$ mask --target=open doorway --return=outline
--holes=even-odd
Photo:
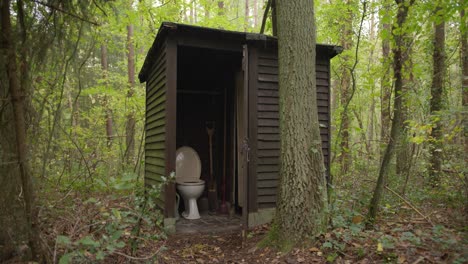
[[[179,46],[178,50],[177,73],[177,94],[176,147],[188,146],[192,148],[198,153],[201,163],[201,179],[205,181],[205,189],[199,200],[199,209],[202,219],[212,216],[226,215],[239,215],[241,211],[239,198],[242,198],[237,171],[237,111],[236,90],[241,89],[242,69],[242,53],[229,51]],[[184,204],[181,200],[178,209],[180,214],[184,209]],[[210,160],[210,150],[213,154]]]

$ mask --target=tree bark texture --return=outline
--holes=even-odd
[[[105,112],[106,120],[106,130],[107,142],[107,146],[110,147],[112,146],[113,134],[113,126],[112,111],[110,107],[109,106],[109,99],[106,95],[104,98],[104,106],[106,113]],[[108,77],[108,64],[107,47],[104,43],[101,46],[101,68],[103,72],[104,83],[107,87],[108,83],[107,79]]]
[[[407,18],[409,9],[415,1],[413,0],[395,0],[398,6],[398,9],[396,17],[396,24],[393,25],[392,30],[392,36],[395,42],[395,46],[392,48],[393,58],[394,85],[395,89],[393,116],[393,120],[391,128],[390,137],[383,156],[376,185],[369,205],[368,218],[368,223],[373,224],[376,218],[383,191],[390,167],[390,162],[394,156],[395,144],[399,141],[401,129],[401,118],[402,100],[403,78],[402,74],[403,64],[402,65],[403,57],[403,49],[404,43],[402,35],[397,33],[396,28],[402,28]]]
[[[42,254],[37,223],[37,212],[35,208],[35,197],[32,180],[31,172],[28,161],[28,150],[26,130],[24,96],[26,87],[21,87],[18,75],[17,54],[12,29],[10,13],[10,0],[0,2],[1,25],[2,33],[0,35],[3,46],[2,56],[4,60],[2,80],[8,79],[8,81],[2,81],[0,92],[3,98],[9,98],[9,101],[0,102],[7,105],[1,113],[3,120],[10,120],[11,126],[2,126],[0,130],[1,141],[0,146],[0,154],[2,158],[0,183],[2,194],[0,198],[0,261],[16,256],[22,261],[33,260],[40,261]]]
[[[410,107],[408,101],[410,90],[410,88],[413,84],[414,80],[412,70],[412,61],[411,56],[412,52],[411,45],[411,37],[406,33],[402,33],[403,42],[402,53],[402,63],[403,67],[402,72],[402,89],[401,98],[402,102],[401,117],[400,128],[401,132],[400,136],[400,140],[397,144],[396,157],[396,174],[401,177],[408,175],[410,166],[411,156],[411,144],[408,137],[408,129],[407,121],[411,119],[410,114]]]
[[[135,59],[133,37],[133,32],[134,30],[133,25],[127,25],[127,38],[128,72],[128,76],[129,88],[128,92],[127,97],[130,101],[133,96],[134,91],[135,79]],[[131,108],[127,116],[126,133],[126,159],[128,163],[131,163],[134,155],[134,149],[135,127],[136,123],[134,110]]]
[[[300,1],[278,0],[276,3],[278,28],[279,84],[281,157],[279,194],[275,222],[279,235],[279,239],[284,242],[298,243],[305,238],[309,238],[325,230],[327,225],[327,194],[324,163],[323,159],[318,119],[318,111],[316,102],[315,55],[316,42],[315,29],[314,4],[312,0],[306,1]]]
[[[462,73],[462,104],[464,112],[466,113],[468,106],[468,36],[467,25],[463,22],[467,20],[466,19],[465,9],[461,7],[460,12],[460,26],[461,46],[460,53]],[[468,118],[466,114],[462,114],[463,121],[464,149],[464,156],[465,164],[468,164]],[[465,173],[465,215],[468,215],[468,175]],[[464,0],[460,0],[460,6],[463,7]]]
[[[349,170],[351,162],[350,151],[349,147],[350,135],[349,131],[350,127],[350,120],[349,109],[343,109],[341,116],[341,137],[340,150],[341,154],[340,159],[341,174],[346,174]],[[349,67],[352,55],[346,54],[341,55],[342,61],[341,70],[342,74],[340,87],[341,85],[340,103],[342,107],[345,107],[350,99],[351,87],[351,73]],[[347,9],[341,31],[341,45],[344,50],[349,50],[353,47],[352,36],[353,35],[352,28],[352,12],[351,10],[352,0],[346,1]]]
[[[388,38],[382,38],[382,57],[384,73],[381,79],[381,138],[381,142],[388,142],[389,138],[390,126],[391,118],[390,120],[391,108],[391,98],[392,89],[391,74],[390,40]],[[383,23],[381,29],[389,34],[391,33],[391,24]],[[386,14],[390,13],[390,4],[385,3]]]
[[[441,17],[439,23],[435,22],[434,25],[434,33],[433,66],[433,73],[431,90],[430,113],[432,117],[433,125],[431,132],[429,170],[431,186],[436,187],[440,179],[442,163],[442,151],[443,147],[442,142],[442,123],[440,119],[440,111],[443,110],[443,101],[445,66],[445,23]],[[435,11],[436,15],[442,8],[442,4],[439,0]]]

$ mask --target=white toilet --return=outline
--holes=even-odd
[[[184,146],[176,150],[176,187],[184,200],[185,210],[182,214],[183,217],[187,219],[199,219],[200,217],[197,204],[197,200],[201,195],[205,187],[205,182],[200,179],[201,171],[201,161],[196,151],[190,147]]]

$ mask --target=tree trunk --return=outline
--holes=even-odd
[[[390,166],[390,162],[393,158],[396,142],[399,142],[401,122],[401,118],[402,98],[401,94],[403,87],[403,78],[402,74],[403,64],[402,65],[403,57],[403,49],[404,43],[402,35],[395,34],[396,29],[403,27],[407,17],[409,9],[414,2],[414,0],[395,0],[398,5],[398,9],[397,13],[396,22],[392,29],[392,35],[396,45],[392,48],[393,58],[393,66],[395,85],[395,90],[393,116],[393,119],[389,141],[386,147],[383,157],[376,186],[374,190],[372,198],[369,205],[368,220],[368,224],[373,224],[376,218],[384,186],[386,181]]]
[[[351,160],[349,149],[350,134],[349,132],[350,124],[349,109],[343,109],[341,116],[341,139],[340,147],[341,155],[340,157],[341,171],[342,174],[346,174],[350,168]],[[343,60],[341,68],[342,75],[341,78],[341,89],[340,102],[342,107],[345,107],[350,99],[351,75],[349,68],[351,57],[348,53],[341,56]],[[352,31],[352,7],[351,9],[352,1],[348,0],[347,3],[347,11],[345,16],[340,41],[342,46],[344,50],[350,50],[353,44],[352,39],[353,32]]]
[[[429,173],[431,185],[435,187],[438,185],[441,173],[442,157],[442,151],[443,147],[442,142],[442,132],[440,116],[440,111],[443,110],[443,98],[445,67],[445,23],[442,18],[438,18],[439,21],[434,23],[434,39],[433,62],[433,74],[431,90],[430,113],[432,117],[433,127],[431,132]],[[442,3],[438,0],[435,12],[436,14],[442,10]]]
[[[113,126],[112,111],[110,107],[109,106],[109,99],[107,95],[105,95],[104,100],[104,106],[106,113],[105,112],[106,118],[106,130],[107,142],[107,146],[110,147],[112,146],[113,134]],[[107,88],[108,84],[108,80],[107,82],[108,74],[108,70],[107,51],[107,47],[104,43],[101,46],[101,68],[103,72],[104,83]]]
[[[463,109],[468,109],[468,46],[467,27],[465,21],[466,21],[465,10],[464,8],[460,8],[460,24],[461,46],[460,53],[462,73],[462,103]],[[468,164],[468,119],[465,114],[462,114],[463,121],[464,149],[464,156],[465,164]],[[465,173],[465,216],[468,216],[468,174]],[[464,0],[460,0],[460,6],[463,7]]]
[[[402,100],[401,118],[400,127],[401,132],[400,136],[400,140],[397,144],[396,149],[396,173],[399,177],[403,177],[404,175],[408,175],[410,166],[411,156],[411,145],[409,141],[408,134],[408,127],[407,122],[410,118],[410,108],[408,102],[410,88],[413,84],[412,61],[411,56],[412,52],[411,45],[411,39],[409,34],[402,33],[403,42],[402,53],[402,63],[403,67],[401,100]]]
[[[14,256],[19,256],[19,261],[36,260],[40,262],[42,257],[37,219],[37,211],[35,207],[35,196],[30,168],[28,161],[28,146],[26,132],[25,112],[24,107],[25,87],[21,87],[18,77],[17,55],[15,49],[14,37],[12,33],[10,10],[10,0],[0,2],[1,26],[2,32],[0,36],[3,49],[4,63],[2,76],[8,77],[8,85],[1,85],[2,98],[9,98],[10,102],[1,102],[9,105],[1,112],[2,120],[11,120],[12,126],[1,127],[3,138],[0,144],[0,153],[2,159],[0,183],[2,195],[0,195],[0,261],[6,260]],[[8,134],[2,132],[10,132]]]
[[[129,89],[127,95],[128,101],[131,101],[133,96],[134,91],[135,77],[135,61],[134,56],[133,33],[133,25],[127,25],[127,41],[128,63],[128,73]],[[135,114],[131,103],[130,106],[129,113],[127,117],[126,132],[126,159],[129,164],[132,162],[134,154],[134,147],[135,123],[136,125]]]
[[[384,73],[381,79],[381,134],[380,139],[382,143],[389,141],[390,121],[391,122],[390,116],[391,110],[391,96],[392,84],[390,76],[391,73],[390,40],[384,37],[382,40],[382,56]],[[386,32],[389,36],[391,33],[391,24],[383,23],[382,30]],[[385,5],[384,10],[385,8],[384,16],[390,13],[390,9],[391,5],[385,2],[384,5]]]
[[[316,56],[315,51],[316,44],[314,6],[313,0],[301,1],[277,0],[279,75],[280,128],[281,150],[281,156],[280,181],[276,216],[274,224],[276,229],[271,232],[278,232],[278,245],[284,247],[301,242],[304,239],[312,237],[326,230],[327,222],[327,193],[324,163],[322,152],[316,100],[316,90],[315,67]]]

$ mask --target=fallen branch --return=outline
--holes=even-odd
[[[430,219],[419,211],[415,206],[414,206],[407,200],[399,194],[393,190],[386,186],[385,185],[385,189],[389,190],[389,191],[402,200],[415,211],[424,218],[427,222],[433,226],[435,226],[434,225]]]

